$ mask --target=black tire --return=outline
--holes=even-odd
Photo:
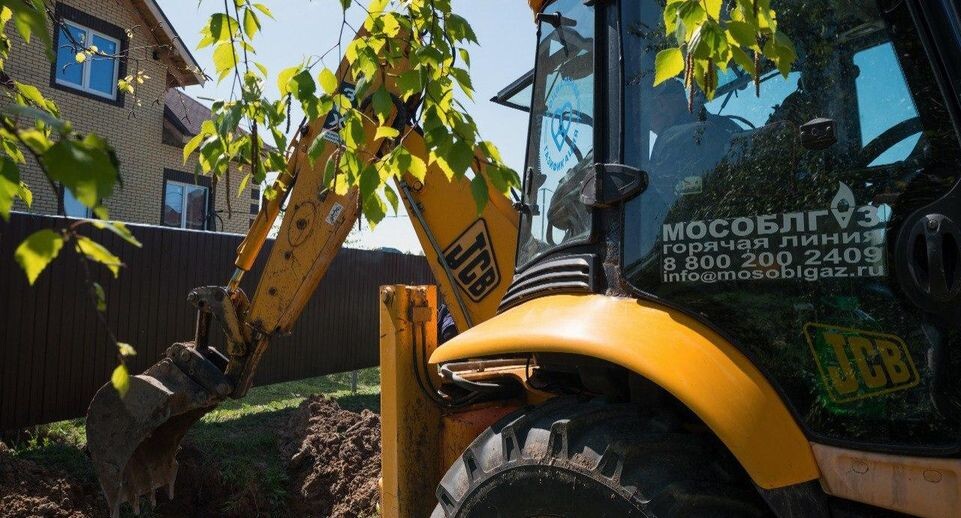
[[[479,436],[446,473],[437,490],[438,503],[431,518],[598,517],[690,517],[694,516],[729,517],[768,516],[770,512],[734,458],[706,435],[673,430],[654,417],[641,417],[636,406],[570,398],[557,398],[537,407],[525,409],[506,417]]]

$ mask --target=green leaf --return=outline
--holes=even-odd
[[[33,193],[25,183],[21,182],[19,187],[18,196],[27,206],[28,208],[32,206],[33,200]]]
[[[68,124],[45,110],[30,106],[26,106],[19,104],[12,104],[6,103],[0,105],[0,112],[31,120],[40,120],[51,127],[65,133],[68,129]]]
[[[63,236],[52,230],[46,229],[35,232],[22,242],[15,251],[14,257],[26,274],[29,284],[33,285],[38,277],[43,271],[58,255],[64,244]]]
[[[423,182],[427,173],[427,166],[424,160],[420,157],[413,154],[409,154],[410,158],[410,163],[408,172],[419,181]]]
[[[350,149],[354,150],[358,149],[363,145],[365,134],[363,125],[356,116],[346,118],[344,131],[341,132],[345,142]]]
[[[363,170],[360,175],[359,185],[361,198],[365,200],[369,197],[376,196],[376,191],[381,182],[379,173],[374,165],[368,164]]]
[[[236,26],[233,18],[226,14],[221,12],[216,12],[210,16],[207,27],[210,35],[213,39],[215,43],[220,42],[229,42]]]
[[[311,99],[316,91],[316,84],[308,69],[303,69],[290,79],[288,88],[295,98],[302,101],[309,99]]]
[[[375,196],[369,196],[363,203],[363,210],[364,216],[373,230],[386,216],[386,206],[379,196],[373,195]]]
[[[447,16],[446,27],[448,34],[457,41],[467,41],[471,43],[477,44],[478,41],[475,33],[468,21],[462,17],[452,13]]]
[[[91,239],[84,236],[78,236],[76,239],[78,250],[82,253],[89,259],[102,264],[112,272],[115,278],[119,276],[120,267],[124,265],[121,260],[104,247]]]
[[[398,211],[399,203],[398,195],[390,185],[384,184],[384,195],[390,205],[392,209],[394,214],[397,215]]]
[[[235,50],[232,44],[228,42],[219,44],[215,49],[213,55],[213,62],[218,75],[218,80],[221,80],[231,73],[236,65],[236,55]]]
[[[375,136],[375,140],[379,140],[383,138],[395,138],[399,136],[400,132],[396,129],[391,127],[385,126],[381,126],[377,128]]]
[[[118,351],[123,357],[127,357],[136,356],[137,352],[130,344],[122,342],[118,342]]]
[[[41,157],[49,172],[50,179],[61,183],[73,193],[77,200],[87,207],[92,208],[100,204],[103,199],[109,198],[118,179],[117,167],[112,156],[112,152],[104,140],[90,133],[81,142],[62,138]]]
[[[42,0],[0,0],[0,6],[5,7],[11,10],[15,27],[26,42],[30,44],[32,35],[37,34],[42,39],[45,51],[49,60],[53,60],[52,44],[50,32],[47,27],[46,6]]]
[[[290,93],[290,81],[302,68],[298,66],[294,66],[283,70],[278,74],[277,85],[282,97]]]
[[[122,399],[127,393],[129,389],[129,374],[125,365],[119,364],[114,370],[111,376],[111,384],[117,391]]]
[[[668,2],[664,9],[663,16],[665,28],[665,32],[669,35],[676,32],[679,26],[678,3],[676,2]],[[683,38],[677,38],[680,40]]]
[[[684,70],[684,58],[681,49],[677,48],[670,48],[659,52],[656,56],[655,61],[655,76],[654,85],[656,86],[667,80],[677,76]]]
[[[318,78],[318,81],[325,94],[332,95],[337,92],[339,83],[334,73],[330,69],[325,67],[321,71]]]
[[[324,185],[328,187],[333,187],[334,185],[337,174],[337,155],[336,153],[329,156],[325,165],[324,176]]]
[[[775,33],[773,39],[776,45],[778,57],[777,66],[783,77],[787,78],[797,58],[795,47],[790,38],[781,31]]]
[[[468,98],[473,99],[473,93],[474,91],[469,72],[460,68],[455,67],[451,69],[451,74],[457,82]]]
[[[350,8],[352,1],[353,0],[340,0],[341,5],[343,10],[346,11]]]
[[[735,63],[751,76],[755,76],[756,73],[754,61],[748,54],[738,47],[731,47],[732,55]]]
[[[182,152],[183,154],[183,161],[184,165],[188,161],[191,154],[208,138],[207,135],[202,132],[192,138],[185,145]]]
[[[389,93],[383,87],[374,93],[372,97],[372,105],[376,115],[380,124],[384,124],[390,115],[394,105]]]
[[[247,7],[244,12],[244,32],[247,34],[248,38],[253,38],[259,29],[261,28],[260,23],[254,11]]]
[[[99,283],[93,282],[91,288],[97,311],[102,313],[107,310],[105,290]]]
[[[379,68],[379,59],[372,49],[366,48],[359,52],[356,60],[351,68],[355,72],[354,76],[358,81],[363,77],[374,77],[377,75]]]
[[[723,0],[704,0],[704,3],[707,9],[707,15],[716,21],[720,21],[720,14],[723,2]]]
[[[396,37],[400,31],[400,25],[395,14],[391,13],[385,13],[380,19],[383,25],[383,32],[387,37],[392,38]],[[448,30],[451,28],[448,24]]]
[[[488,202],[488,186],[482,175],[475,175],[471,182],[471,193],[476,205],[478,216],[482,213]]]
[[[261,3],[256,3],[258,4],[253,4],[255,8],[265,15],[272,19],[274,18],[274,17],[270,9],[265,5]]]
[[[307,156],[309,165],[313,167],[316,161],[323,153],[327,145],[327,141],[318,135],[311,143],[308,149]]]
[[[481,141],[478,145],[483,152],[486,157],[498,163],[502,163],[503,161],[502,157],[498,148],[493,142],[489,141]]]
[[[420,71],[416,70],[410,70],[399,75],[397,79],[397,85],[401,98],[406,101],[413,95],[418,93],[423,90],[423,85]]]
[[[689,0],[680,5],[678,13],[682,22],[687,28],[688,32],[693,32],[696,28],[704,23],[707,19],[707,13],[702,7],[699,0]]]
[[[91,224],[96,228],[102,230],[107,230],[117,235],[133,246],[140,248],[142,247],[142,243],[137,240],[131,231],[123,223],[116,221],[91,220]]]
[[[735,42],[744,47],[754,47],[757,43],[756,29],[753,26],[745,22],[732,21],[727,24],[727,29]]]
[[[13,161],[8,157],[4,157],[0,163],[0,216],[4,221],[9,221],[10,213],[12,209],[14,198],[20,197],[21,185],[19,169]]]
[[[35,128],[27,128],[20,131],[18,135],[20,139],[28,148],[37,153],[40,154],[47,152],[53,144],[47,133]]]
[[[14,82],[16,88],[19,94],[42,109],[48,108],[48,100],[44,98],[44,97],[38,88],[32,85],[25,84],[18,82]]]
[[[451,147],[445,160],[457,178],[461,176],[469,169],[474,158],[474,154],[472,146],[464,141],[458,139]]]
[[[353,64],[356,60],[361,49],[366,47],[366,41],[363,39],[354,39],[348,44],[344,54],[344,56],[350,64]]]

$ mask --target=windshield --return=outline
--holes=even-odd
[[[522,217],[518,255],[518,265],[522,266],[545,253],[558,247],[584,241],[591,234],[591,213],[579,200],[580,189],[593,158],[594,64],[593,56],[594,10],[581,0],[560,0],[547,7],[541,18],[534,82],[525,184],[525,203],[532,209]]]
[[[839,440],[913,447],[935,444],[957,447],[961,429],[959,334],[934,327],[923,313],[900,294],[905,281],[898,276],[895,252],[906,245],[899,230],[912,227],[919,209],[945,195],[958,179],[961,163],[958,140],[906,3],[838,0],[784,0],[778,3],[778,28],[792,37],[799,57],[785,78],[763,59],[759,90],[748,76],[730,69],[720,77],[716,98],[690,97],[679,79],[652,86],[656,51],[672,43],[663,39],[662,6],[653,0],[623,4],[625,23],[625,162],[649,173],[649,188],[624,207],[623,275],[634,288],[680,307],[717,326],[771,376],[813,434]],[[949,248],[942,261],[955,265],[957,255]]]

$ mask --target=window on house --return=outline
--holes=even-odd
[[[163,219],[162,224],[167,226],[199,230],[205,230],[208,211],[209,188],[205,186],[195,185],[168,180],[165,183]]]
[[[71,21],[63,21],[57,38],[57,55],[55,75],[55,82],[60,85],[112,100],[116,99],[119,68],[117,59],[109,56],[116,56],[120,49],[120,42],[116,39]],[[77,61],[76,55],[81,52],[94,49],[101,54],[94,54],[89,56],[81,63]]]
[[[92,217],[92,211],[78,200],[69,189],[63,188],[63,207],[65,216],[76,218],[88,218]]]

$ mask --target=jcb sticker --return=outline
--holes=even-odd
[[[823,382],[831,399],[838,404],[877,396],[914,387],[919,383],[919,374],[904,341],[900,338],[892,335],[816,323],[807,323],[803,330],[816,362]]]
[[[445,259],[462,289],[466,291],[473,301],[478,302],[488,295],[500,282],[499,272],[486,225],[484,219],[479,219],[449,246],[444,253]]]
[[[343,212],[344,207],[338,203],[334,203],[325,220],[328,225],[333,225],[339,221],[340,217]]]

